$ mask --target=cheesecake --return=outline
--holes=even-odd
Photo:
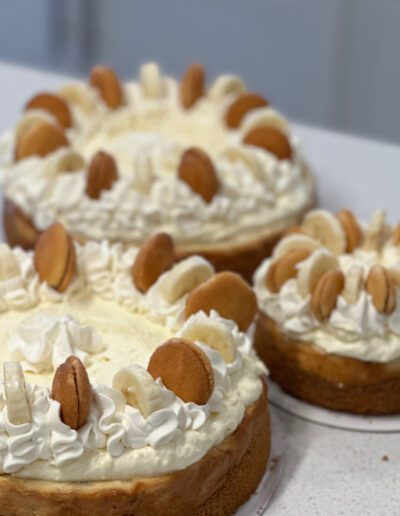
[[[288,121],[261,95],[248,91],[242,79],[231,75],[220,75],[208,86],[203,66],[191,64],[181,79],[177,80],[164,74],[155,63],[142,65],[137,80],[122,82],[111,68],[94,66],[87,82],[76,81],[62,86],[55,92],[39,92],[27,101],[21,118],[14,128],[2,136],[0,147],[0,180],[6,201],[4,211],[5,231],[10,244],[32,249],[40,233],[56,222],[61,222],[79,242],[107,240],[137,246],[158,231],[169,233],[174,239],[178,258],[200,254],[213,263],[217,270],[230,269],[249,279],[259,263],[267,256],[283,231],[295,223],[315,204],[314,180],[301,150],[301,146]]]
[[[100,242],[78,243],[59,222],[41,233],[33,252],[0,244],[0,335],[2,380],[0,388],[0,501],[2,514],[68,515],[180,515],[231,514],[252,495],[264,474],[270,450],[270,425],[265,377],[266,369],[253,350],[247,331],[256,313],[256,298],[248,284],[237,274],[230,272],[215,273],[211,264],[201,257],[193,256],[175,262],[173,241],[168,234],[155,234],[140,246],[126,248],[119,243]]]
[[[342,209],[336,215],[324,210],[313,210],[306,215],[300,225],[291,229],[275,247],[271,258],[264,261],[255,274],[254,281],[259,307],[259,315],[255,337],[255,348],[270,370],[271,378],[286,392],[310,403],[334,410],[360,414],[380,415],[400,413],[400,230],[386,223],[384,211],[377,211],[368,224],[362,225],[350,210]]]

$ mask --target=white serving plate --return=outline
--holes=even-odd
[[[269,399],[272,404],[284,410],[293,415],[301,418],[307,421],[330,427],[356,431],[369,432],[400,432],[400,415],[388,416],[364,416],[351,414],[342,412],[338,412],[313,405],[298,399],[282,391],[276,383],[269,381]]]
[[[259,516],[264,514],[271,500],[273,495],[278,487],[282,478],[285,465],[284,448],[283,436],[284,436],[283,426],[277,413],[271,412],[271,427],[272,439],[270,456],[266,472],[253,496],[238,510],[235,516]]]

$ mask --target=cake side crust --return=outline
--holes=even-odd
[[[255,332],[254,343],[257,353],[269,369],[271,378],[284,390],[296,397],[326,408],[360,414],[380,415],[400,413],[400,359],[387,363],[368,362],[352,358],[325,353],[312,343],[295,339],[285,334],[276,322],[264,313],[260,313]]]
[[[237,429],[220,443],[212,448],[202,459],[185,469],[172,474],[150,478],[138,478],[131,481],[114,481],[74,483],[68,482],[53,483],[45,481],[16,478],[9,476],[0,476],[0,504],[3,514],[12,514],[16,516],[25,516],[34,514],[38,516],[61,515],[79,516],[91,513],[99,516],[118,515],[127,515],[148,516],[158,514],[173,516],[192,514],[199,516],[207,515],[226,516],[234,513],[237,508],[249,498],[256,488],[264,473],[270,450],[270,424],[268,408],[267,388],[264,384],[263,392],[257,401],[247,409],[245,417]]]

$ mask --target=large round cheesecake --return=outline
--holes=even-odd
[[[217,274],[205,259],[193,256],[175,264],[172,241],[166,234],[159,234],[144,243],[142,247],[125,249],[120,244],[98,243],[79,244],[74,242],[60,223],[42,233],[34,253],[0,245],[0,335],[3,376],[0,397],[0,513],[10,515],[127,515],[230,515],[254,492],[265,470],[270,448],[270,428],[266,387],[263,376],[267,370],[256,356],[246,332],[256,312],[255,294],[238,275],[226,272]]]
[[[264,261],[255,274],[254,280],[260,311],[255,338],[256,350],[270,369],[271,377],[285,390],[296,397],[327,408],[361,414],[400,414],[400,234],[399,227],[393,228],[386,223],[383,212],[376,212],[368,225],[362,226],[349,210],[341,210],[336,216],[324,210],[315,210],[306,215],[302,223],[277,244],[270,259]]]
[[[10,243],[28,248],[33,246],[39,234],[56,221],[61,222],[73,236],[81,241],[106,239],[136,246],[157,231],[164,231],[173,236],[179,258],[199,253],[212,261],[217,270],[229,269],[236,270],[248,278],[264,257],[269,255],[271,248],[284,229],[298,222],[315,201],[314,183],[303,157],[298,140],[292,133],[288,121],[261,96],[248,91],[240,77],[221,75],[207,88],[203,68],[199,65],[190,65],[180,82],[164,75],[154,63],[142,66],[138,81],[122,83],[111,69],[99,66],[93,69],[88,83],[79,82],[63,85],[57,93],[41,92],[28,101],[20,123],[3,137],[0,154],[0,179],[6,199],[5,228]]]

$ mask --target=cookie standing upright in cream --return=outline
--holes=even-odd
[[[301,153],[298,141],[291,131],[288,122],[260,96],[247,91],[242,80],[237,77],[221,75],[206,89],[204,69],[199,65],[190,66],[180,83],[162,73],[154,63],[141,67],[139,81],[122,84],[111,69],[97,67],[92,71],[90,83],[74,83],[63,86],[56,94],[42,93],[31,100],[20,123],[3,137],[1,148],[1,179],[6,199],[6,230],[11,242],[31,246],[39,233],[56,221],[62,222],[74,236],[83,241],[107,239],[137,245],[157,231],[165,231],[174,238],[180,256],[198,253],[210,258],[218,269],[234,268],[248,277],[284,229],[298,221],[314,202],[314,184]]]
[[[3,380],[0,390],[0,504],[6,514],[25,515],[27,505],[37,515],[68,513],[77,516],[91,512],[97,515],[207,514],[216,507],[230,515],[252,494],[264,473],[269,454],[270,432],[266,386],[263,376],[267,371],[255,354],[246,331],[256,313],[255,295],[242,278],[230,272],[215,273],[213,268],[204,258],[193,256],[175,264],[172,240],[166,235],[157,235],[140,247],[125,249],[119,244],[89,242],[83,245],[74,242],[61,224],[55,224],[42,234],[33,253],[0,245],[0,349],[2,358]],[[211,301],[216,288],[221,292],[214,307]],[[249,307],[244,316],[241,306],[242,297]]]
[[[257,351],[271,370],[271,377],[286,390],[296,396],[325,407],[359,413],[387,414],[400,412],[400,302],[399,297],[400,245],[399,230],[386,225],[384,212],[377,212],[366,227],[362,228],[352,213],[342,209],[336,216],[323,210],[315,210],[306,215],[301,226],[280,241],[275,248],[271,259],[265,260],[255,274],[254,279],[260,314],[255,340]]]

